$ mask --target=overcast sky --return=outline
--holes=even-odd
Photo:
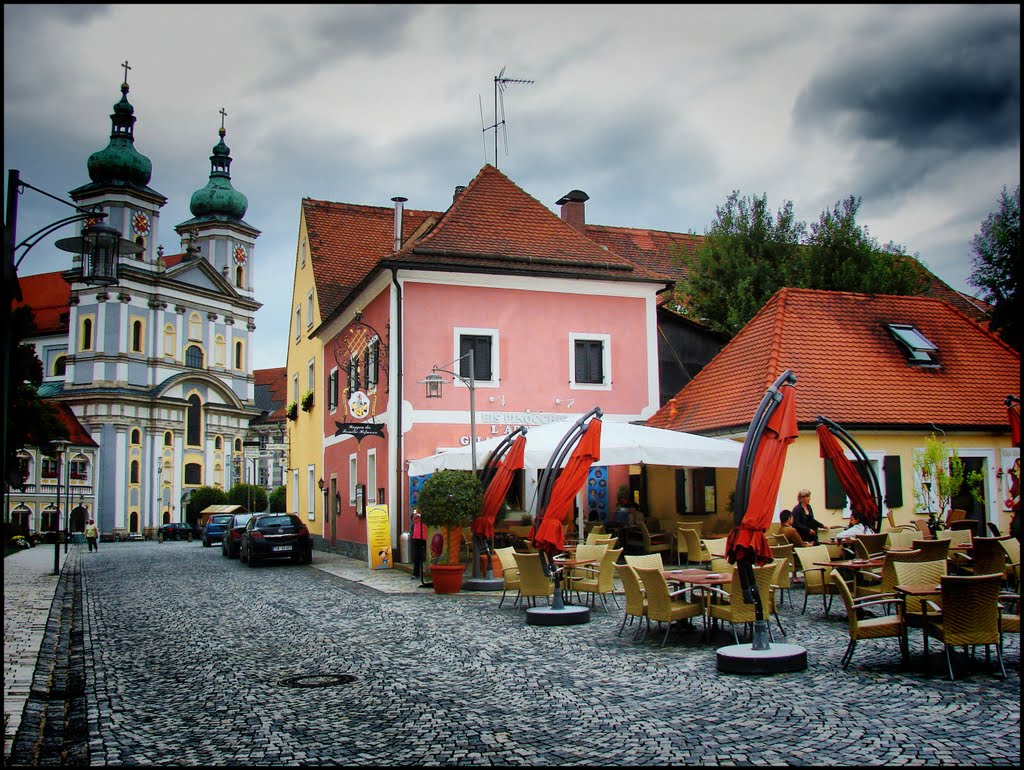
[[[4,167],[19,169],[24,180],[60,197],[88,181],[86,158],[106,146],[127,58],[136,148],[154,163],[150,186],[167,197],[159,239],[169,254],[180,250],[174,226],[190,218],[189,196],[205,185],[224,107],[233,186],[249,198],[245,220],[262,232],[255,249],[256,316],[255,368],[284,366],[301,198],[384,206],[401,194],[410,208],[445,210],[456,185],[466,185],[494,155],[494,95],[495,75],[535,81],[507,85],[503,97],[507,137],[499,137],[497,166],[525,191],[556,212],[555,201],[573,188],[588,192],[587,221],[598,224],[703,233],[730,192],[767,196],[773,212],[791,199],[798,220],[815,221],[823,209],[852,194],[863,199],[859,220],[880,243],[899,243],[955,289],[970,292],[970,240],[1003,191],[1020,181],[1020,7],[1016,5],[792,6],[607,5],[310,6],[306,5],[4,5]],[[19,237],[64,215],[62,206],[30,190],[19,198]],[[21,265],[22,276],[66,268],[71,257],[42,242]]]

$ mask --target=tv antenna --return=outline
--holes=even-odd
[[[532,84],[536,81],[524,79],[517,79],[505,77],[505,66],[494,78],[494,122],[491,126],[482,128],[483,135],[489,130],[494,130],[494,166],[498,168],[498,128],[506,125],[503,96],[505,90],[509,84]],[[508,154],[507,127],[503,133],[506,157]],[[481,123],[483,127],[482,98],[480,100]],[[486,142],[484,138],[484,154],[486,163]],[[501,120],[498,119],[500,97]]]

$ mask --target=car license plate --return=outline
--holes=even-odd
[[[273,552],[283,552],[292,550],[292,545],[280,545],[278,546],[273,546],[272,549]]]

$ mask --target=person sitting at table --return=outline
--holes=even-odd
[[[803,539],[800,534],[792,525],[793,515],[791,511],[785,509],[779,512],[780,528],[779,534],[784,537],[795,547],[805,547],[808,545]]]
[[[632,527],[637,527],[642,523],[647,524],[647,516],[641,511],[637,502],[634,501],[629,503],[628,509],[628,525]]]
[[[851,511],[851,526],[835,535],[835,540],[852,539],[861,534],[872,534],[872,530],[864,524],[864,518],[861,513],[854,508]]]
[[[817,531],[827,526],[815,519],[810,502],[811,494],[809,489],[804,488],[798,491],[798,503],[792,510],[794,527],[799,533],[802,539],[807,543],[816,545],[818,542]]]

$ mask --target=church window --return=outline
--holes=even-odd
[[[131,432],[131,445],[141,445],[141,433],[139,429],[133,429]]]
[[[214,347],[214,365],[222,367],[225,365],[226,345],[223,335],[218,334],[215,338]]]
[[[130,467],[130,484],[138,484],[140,476],[140,465],[138,460],[132,460]]]
[[[203,353],[201,348],[196,345],[191,345],[186,349],[185,356],[185,363],[187,367],[200,369],[203,368]]]
[[[201,341],[202,337],[202,321],[199,313],[194,312],[190,315],[189,324],[189,340]]]
[[[82,320],[81,327],[80,342],[79,349],[83,351],[93,350],[93,323],[92,318],[87,317]]]
[[[176,357],[176,332],[174,326],[171,324],[166,324],[164,332],[164,356]]]
[[[187,400],[186,415],[186,441],[189,446],[197,446],[201,445],[202,408],[200,399],[198,395],[192,393]]]
[[[132,324],[132,352],[143,352],[143,324],[141,320],[135,320]]]
[[[53,376],[62,377],[66,375],[66,356],[60,355],[55,360],[53,366]]]
[[[234,368],[241,370],[245,368],[244,346],[240,340],[235,342]]]

